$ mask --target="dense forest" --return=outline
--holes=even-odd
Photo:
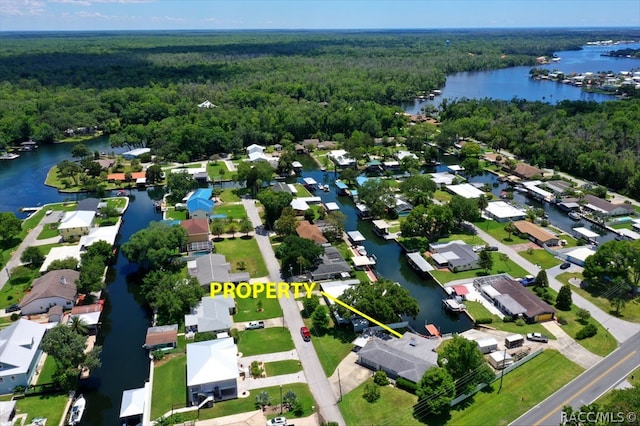
[[[289,143],[311,137],[349,142],[386,136],[413,136],[399,104],[443,86],[446,74],[466,70],[482,70],[535,64],[535,58],[561,50],[574,49],[593,39],[627,39],[635,35],[627,31],[497,30],[434,31],[322,32],[257,31],[253,32],[200,32],[4,33],[0,47],[0,150],[29,139],[49,144],[64,138],[66,129],[95,129],[109,135],[113,145],[146,146],[165,159],[174,160],[184,153],[191,159],[202,159],[221,152],[237,152],[249,144]],[[474,137],[498,148],[506,148],[542,167],[556,167],[638,197],[640,193],[638,101],[597,103],[569,102],[552,105],[515,99],[511,102],[483,100],[444,103],[439,117],[443,123],[438,139],[441,144],[451,144],[459,134]],[[197,108],[205,100],[212,101],[216,108]]]

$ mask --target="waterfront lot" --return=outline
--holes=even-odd
[[[356,338],[357,334],[342,328],[332,327],[323,333],[319,333],[317,329],[312,326],[312,322],[310,318],[305,318],[303,323],[308,327],[312,334],[312,342],[326,376],[328,377],[332,375],[339,364],[353,349],[352,341]]]
[[[493,314],[480,303],[473,301],[464,301],[465,306],[474,319],[491,318],[492,322],[487,325],[496,329],[524,335],[528,333],[533,333],[535,332],[547,335],[552,339],[556,339],[545,327],[540,324],[525,324],[520,326],[513,322],[505,322],[495,314]]]
[[[522,238],[512,233],[509,239],[509,233],[504,230],[506,223],[502,223],[491,220],[481,220],[483,221],[473,222],[476,226],[501,242],[508,245],[520,244],[529,242],[529,240],[525,238]]]
[[[32,396],[25,397],[17,400],[16,409],[16,414],[28,413],[27,419],[25,424],[30,424],[34,418],[47,418],[47,424],[58,425],[60,422],[64,413],[64,409],[67,402],[68,396],[65,392],[61,394],[55,394]]]
[[[282,352],[294,349],[294,345],[289,328],[274,327],[276,328],[269,328],[241,331],[239,332],[238,351],[245,356],[249,356],[268,353]]]
[[[523,277],[529,273],[510,259],[502,260],[499,252],[491,252],[490,254],[493,260],[493,267],[486,273],[483,269],[478,269],[456,272],[457,273],[452,272],[447,269],[437,270],[431,272],[432,276],[438,280],[442,284],[444,284],[454,280],[467,279],[471,280],[478,277],[503,273],[506,273],[515,278],[519,277]]]

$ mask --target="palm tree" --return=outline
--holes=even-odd
[[[77,333],[81,335],[87,335],[88,333],[88,324],[80,317],[74,316],[70,318],[69,326],[70,328]]]
[[[517,229],[513,222],[509,222],[505,225],[504,230],[508,233],[508,237],[507,241],[511,241],[512,239],[512,234],[518,231],[517,230]]]
[[[248,236],[249,232],[250,232],[254,229],[252,224],[250,220],[249,219],[245,217],[240,221],[239,228],[240,232],[246,233],[245,234],[245,236]]]
[[[235,221],[229,224],[227,228],[227,231],[232,234],[232,238],[235,238],[235,232],[237,232],[237,225]]]
[[[487,198],[484,194],[480,196],[477,201],[478,203],[478,207],[480,211],[481,212],[485,210],[488,206],[488,200]]]
[[[225,227],[224,223],[221,219],[217,218],[212,221],[211,226],[211,232],[219,238],[221,234],[225,233],[224,232]]]

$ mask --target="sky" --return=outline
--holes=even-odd
[[[574,27],[640,27],[640,0],[397,0],[286,0],[282,1],[260,0],[0,0],[0,31],[68,31],[91,30],[169,30],[173,29],[208,30],[252,29],[408,29]]]

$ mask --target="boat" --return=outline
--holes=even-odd
[[[443,299],[443,304],[445,308],[452,312],[462,312],[466,309],[465,305],[453,299]]]
[[[12,160],[17,158],[21,155],[13,153],[12,153],[4,153],[0,154],[0,160]]]
[[[578,212],[572,211],[568,213],[568,215],[571,219],[576,220],[576,221],[581,219],[581,217]]]
[[[86,406],[86,401],[81,394],[74,402],[71,408],[68,424],[70,426],[74,426],[78,424],[81,420]]]
[[[359,245],[355,247],[357,251],[361,256],[367,256],[367,252],[365,247],[361,245]]]
[[[440,332],[434,324],[425,324],[425,328],[428,334],[428,337],[441,337],[441,333]]]
[[[324,185],[319,183],[318,185],[318,189],[320,190],[324,190]]]

